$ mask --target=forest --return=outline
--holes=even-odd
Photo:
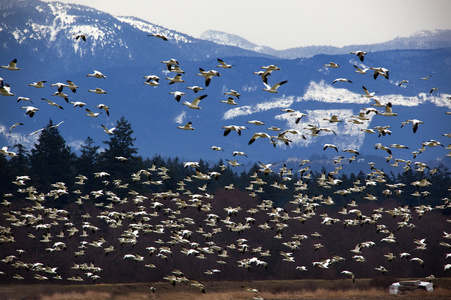
[[[267,168],[256,162],[249,171],[236,172],[230,161],[211,164],[205,161],[185,162],[177,158],[165,158],[160,155],[149,158],[140,157],[135,146],[131,123],[123,118],[117,121],[115,129],[101,145],[88,136],[78,155],[68,146],[52,119],[41,132],[32,150],[20,145],[14,145],[15,152],[3,149],[4,155],[0,155],[0,189],[3,199],[0,208],[0,273],[5,284],[22,280],[26,282],[63,280],[110,283],[170,280],[173,284],[191,280],[260,280],[264,279],[343,278],[342,271],[351,270],[352,276],[369,278],[377,276],[406,277],[447,276],[446,267],[451,237],[447,233],[451,179],[451,173],[444,165],[433,169],[416,167],[397,174],[371,168],[371,173],[346,174],[310,171],[307,162],[298,170]]]

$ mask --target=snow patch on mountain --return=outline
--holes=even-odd
[[[137,29],[149,34],[157,34],[165,36],[169,40],[173,42],[179,43],[192,43],[194,39],[191,39],[187,36],[160,26],[156,25],[134,17],[122,16],[118,16],[120,17],[115,17],[120,21],[126,23]]]

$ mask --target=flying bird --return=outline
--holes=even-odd
[[[9,70],[14,71],[20,70],[21,69],[17,67],[17,60],[16,58],[12,60],[9,64],[10,65],[5,66],[1,66],[1,68],[4,68]]]
[[[185,95],[186,95],[186,93],[178,91],[172,91],[174,92],[170,92],[169,94],[173,94],[174,95],[174,99],[178,102],[180,102],[182,96]]]
[[[100,126],[103,128],[103,131],[110,135],[113,135],[114,133],[114,129],[115,131],[116,127],[113,127],[109,129],[105,126],[103,125]]]
[[[348,79],[344,78],[339,78],[335,79],[332,83],[333,84],[337,82],[347,82],[352,83],[352,81]]]
[[[98,107],[96,108],[103,109],[105,111],[108,116],[109,116],[109,109],[111,108],[104,104],[99,104],[95,106]]]
[[[172,77],[167,77],[164,79],[170,80],[169,85],[176,83],[179,83],[184,82],[186,81],[182,79],[182,75],[181,74],[177,74],[177,75],[171,78]]]
[[[18,122],[14,124],[9,128],[9,133],[11,133],[12,129],[13,129],[18,126],[21,125],[25,125],[23,123],[19,122]]]
[[[216,66],[218,67],[227,69],[225,68],[232,68],[232,65],[228,64],[227,64],[221,59],[217,58],[217,60],[220,64]]]
[[[199,68],[199,72],[201,72],[195,75],[201,76],[205,78],[205,86],[208,87],[211,81],[212,77],[216,76],[219,77],[220,77],[220,73],[218,71],[214,70],[210,70],[206,71],[201,68]]]
[[[191,102],[186,101],[181,104],[186,106],[192,109],[202,109],[199,106],[200,101],[209,95],[203,95],[196,98]]]
[[[56,103],[52,101],[45,98],[42,98],[40,99],[46,101],[49,105],[57,107],[60,109],[63,109],[63,107],[62,107]]]
[[[178,129],[187,130],[192,130],[196,129],[192,127],[192,122],[188,122],[188,123],[182,126],[177,126]]]
[[[107,77],[100,72],[101,71],[94,70],[94,73],[85,75],[89,77],[100,78],[105,78]]]
[[[93,117],[99,117],[97,116],[101,113],[95,113],[91,111],[87,108],[85,109],[87,112],[86,116]]]
[[[46,84],[46,81],[37,81],[39,82],[34,82],[29,84],[29,86],[32,86],[38,88],[42,88],[46,87],[44,85],[45,82]]]
[[[288,82],[287,81],[287,80],[280,82],[273,85],[274,86],[269,86],[267,83],[263,82],[263,83],[265,86],[264,91],[267,91],[271,93],[278,93],[277,89],[282,85]]]
[[[29,117],[33,117],[36,111],[39,111],[39,109],[35,107],[31,106],[24,106],[20,108],[22,109],[26,109],[26,115],[29,115]]]
[[[363,62],[364,61],[364,57],[367,53],[363,51],[359,50],[355,51],[350,52],[350,54],[355,54],[360,60],[361,61]]]
[[[165,36],[158,34],[154,34],[150,33],[152,34],[148,34],[146,35],[150,37],[151,36],[164,40],[162,41],[168,41],[168,40]]]
[[[85,43],[86,41],[86,35],[84,34],[73,34],[76,40],[80,39],[81,38]]]

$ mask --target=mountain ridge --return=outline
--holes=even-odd
[[[257,52],[271,55],[282,58],[290,59],[303,57],[308,58],[320,54],[345,54],[356,49],[364,49],[371,52],[384,50],[415,49],[429,49],[446,48],[451,47],[451,30],[425,30],[419,31],[407,37],[397,37],[391,40],[385,42],[370,44],[358,44],[348,45],[341,47],[322,45],[314,45],[277,50],[267,46],[263,46],[255,44],[237,35],[229,34],[224,32],[212,30],[207,30],[201,34],[200,38],[224,45],[230,45]]]
[[[137,146],[144,157],[160,154],[198,159],[216,160],[220,158],[232,158],[226,154],[238,149],[244,151],[255,161],[280,160],[301,156],[305,159],[317,153],[324,143],[333,142],[341,148],[352,146],[358,148],[363,154],[374,155],[374,143],[409,143],[412,149],[395,153],[398,158],[411,159],[411,153],[425,141],[432,138],[447,146],[447,141],[440,135],[449,122],[443,110],[451,108],[449,87],[451,59],[451,48],[415,50],[389,50],[370,52],[362,63],[356,56],[348,53],[332,55],[318,54],[310,58],[288,59],[194,38],[133,17],[116,17],[82,6],[48,3],[37,1],[38,5],[9,9],[0,23],[0,38],[3,57],[18,58],[19,73],[0,69],[0,75],[17,96],[31,97],[40,110],[33,119],[27,117],[14,98],[2,97],[0,119],[0,141],[4,146],[20,142],[32,147],[34,139],[29,133],[45,126],[50,117],[56,122],[66,119],[60,129],[70,145],[77,149],[89,135],[97,141],[105,139],[99,123],[109,126],[122,116],[131,121],[137,137]],[[58,112],[36,99],[47,98],[57,101],[59,97],[52,97],[53,90],[49,84],[71,80],[81,87],[77,93],[68,92],[70,101],[84,101],[92,111],[99,102],[112,106],[110,118],[104,114],[95,119],[86,118],[84,110],[62,102],[64,109]],[[290,134],[291,146],[287,147],[281,143],[275,148],[266,140],[258,140],[252,145],[246,145],[254,132],[265,131],[276,137],[276,132],[266,131],[270,125],[285,129],[292,128],[306,133],[305,127],[309,124],[332,128],[343,133],[338,135],[322,133],[317,139],[307,135],[305,140]],[[380,91],[376,97],[385,103],[390,101],[400,116],[397,120],[375,115],[361,127],[348,124],[347,119],[373,104],[373,100],[361,97],[363,84],[371,91]],[[208,97],[201,101],[201,110],[194,111],[176,102],[170,92],[183,90],[187,101],[191,101],[197,96],[186,88],[194,85],[203,86]],[[253,73],[272,63],[278,65],[282,71],[273,72],[267,79],[270,84],[287,80],[276,95],[264,92],[261,77]],[[169,85],[165,78],[174,76],[161,62],[170,58],[176,58],[184,72],[185,83]],[[414,135],[402,134],[410,131],[399,128],[405,117],[413,118],[420,113],[426,124]],[[399,135],[380,137],[362,134],[359,130],[389,124]],[[355,73],[354,65],[364,68],[384,66],[390,70],[390,79],[371,77],[372,71],[362,75]],[[221,76],[212,78],[210,86],[206,88],[204,78],[197,75],[199,68],[220,70]],[[220,102],[231,88],[242,94],[235,108]],[[240,137],[234,132],[224,138],[222,126],[232,124],[248,127]],[[280,110],[288,108],[309,114],[298,124]],[[144,84],[143,75],[155,74],[161,78],[159,86],[151,87]],[[181,131],[176,127],[191,120],[196,130],[189,133]],[[30,88],[27,84],[39,80],[47,80],[47,87],[43,89]],[[101,70],[108,79],[93,79],[85,76],[95,70]],[[338,125],[322,120],[335,114],[346,121]],[[217,57],[233,65],[232,69],[218,69]],[[422,158],[435,160],[437,149],[422,153]],[[245,123],[251,119],[263,120],[267,126],[259,127]],[[220,155],[209,148],[213,145],[223,146],[228,152]],[[97,87],[105,89],[109,94],[96,95],[87,91]],[[347,77],[355,83],[331,83],[338,77]],[[168,136],[182,146],[183,150],[163,141]],[[25,124],[8,133],[7,128],[19,120]],[[169,37],[169,42],[146,34],[163,33]],[[88,32],[86,42],[75,39],[74,34]],[[339,63],[340,69],[329,69],[323,65],[332,61]],[[399,82],[407,78],[411,82],[399,88]],[[428,75],[433,75],[429,81],[419,79]],[[430,93],[432,87],[439,87],[438,91]],[[327,151],[327,155],[340,155]],[[376,155],[385,155],[377,150]]]

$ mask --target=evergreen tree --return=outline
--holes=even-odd
[[[103,153],[100,154],[100,161],[101,171],[109,172],[111,176],[116,179],[121,179],[125,182],[129,181],[131,174],[143,165],[141,157],[137,157],[138,149],[133,147],[136,139],[132,137],[133,131],[129,122],[123,117],[117,122],[116,127],[112,134],[109,141],[102,142],[108,146]]]
[[[100,146],[95,146],[92,138],[88,136],[84,143],[81,147],[81,154],[77,161],[77,173],[86,176],[88,179],[88,181],[84,183],[86,184],[88,189],[93,188],[92,184],[92,180],[94,177],[94,172],[96,172],[98,168],[99,156],[98,149],[99,151]]]
[[[16,156],[11,158],[9,162],[9,166],[11,170],[12,173],[16,176],[29,175],[29,169],[30,165],[29,152],[23,145],[19,143],[20,144],[16,144],[12,147],[14,147],[18,150],[16,152]]]
[[[65,145],[67,144],[61,135],[57,127],[54,127],[51,119],[48,124],[41,133],[37,142],[31,150],[30,163],[31,161],[31,169],[30,171],[33,182],[36,188],[44,190],[50,189],[50,184],[57,182],[64,182],[68,185],[73,182],[73,163],[76,156],[71,151],[70,147]]]

